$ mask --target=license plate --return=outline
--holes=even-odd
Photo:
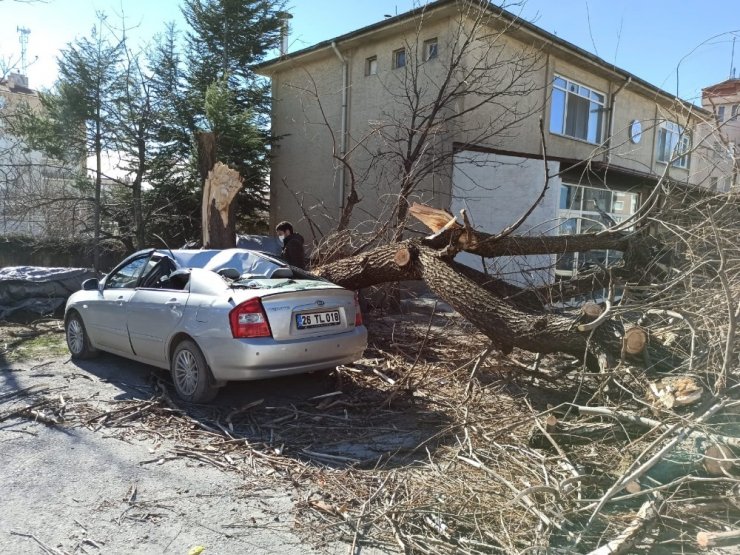
[[[298,329],[302,329],[340,325],[340,315],[338,310],[333,311],[317,312],[296,315],[296,323]]]

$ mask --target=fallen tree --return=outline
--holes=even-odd
[[[501,352],[508,353],[515,347],[536,353],[564,353],[585,359],[594,368],[607,369],[628,355],[631,359],[648,349],[643,359],[663,369],[667,362],[674,365],[678,356],[657,342],[648,345],[643,341],[643,348],[633,352],[622,324],[612,319],[613,314],[608,309],[589,325],[580,312],[554,309],[547,306],[550,287],[524,289],[459,263],[453,259],[460,250],[487,257],[541,254],[558,254],[595,249],[614,249],[626,252],[625,262],[617,271],[602,269],[598,275],[576,278],[580,285],[564,284],[572,294],[609,279],[614,280],[633,272],[629,260],[643,260],[646,254],[638,252],[651,244],[635,232],[552,236],[536,236],[492,235],[472,229],[467,221],[462,226],[447,212],[416,205],[410,212],[426,223],[435,233],[429,237],[380,246],[361,254],[336,261],[313,269],[315,274],[347,288],[360,289],[384,283],[408,280],[423,280],[436,296],[448,303],[486,335]]]

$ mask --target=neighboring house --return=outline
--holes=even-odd
[[[713,85],[702,90],[702,106],[715,114],[716,127],[714,147],[717,157],[732,161],[732,167],[731,171],[719,176],[711,176],[710,188],[721,192],[729,190],[733,186],[738,184],[738,174],[740,163],[740,78],[731,78],[720,83]]]
[[[709,111],[682,100],[500,8],[488,4],[490,35],[495,35],[494,66],[505,84],[508,75],[528,63],[527,85],[473,109],[474,95],[445,108],[465,114],[452,126],[440,126],[433,142],[440,162],[411,198],[457,213],[465,207],[477,229],[495,233],[518,219],[533,203],[545,183],[539,120],[543,119],[550,180],[549,189],[520,232],[555,234],[600,229],[606,218],[620,222],[635,211],[642,197],[663,175],[675,181],[699,185],[707,182],[714,169],[694,162],[694,144],[707,142],[694,131],[713,117]],[[350,175],[332,156],[332,151],[347,152],[363,198],[353,212],[353,224],[389,216],[396,204],[397,184],[377,157],[387,146],[373,132],[397,121],[398,88],[409,85],[409,68],[416,68],[412,84],[424,100],[444,75],[461,28],[470,28],[469,1],[439,0],[426,6],[258,65],[257,72],[272,78],[272,132],[279,140],[275,149],[271,174],[271,224],[284,219],[293,220],[306,234],[305,212],[325,229],[338,219]],[[514,281],[550,281],[554,261],[559,275],[570,275],[586,263],[609,261],[620,254],[597,251],[560,257],[529,257],[510,266],[507,260],[496,260],[496,270]],[[501,133],[476,135],[476,130],[500,121]],[[475,48],[460,68],[475,66]],[[480,267],[480,258],[462,254],[469,264]],[[509,65],[496,63],[503,59],[511,60]],[[529,266],[530,274],[518,275]]]
[[[11,133],[6,119],[13,116],[14,110],[24,103],[35,110],[41,106],[37,91],[29,88],[27,77],[13,72],[6,79],[0,79],[0,236],[19,235],[27,236],[65,238],[76,236],[84,227],[85,220],[89,215],[89,210],[79,198],[80,194],[74,186],[74,169],[67,168],[35,151],[29,151],[23,141]]]

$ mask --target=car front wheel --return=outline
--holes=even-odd
[[[205,403],[215,398],[218,392],[218,388],[212,385],[206,360],[198,346],[192,340],[183,340],[177,345],[170,362],[171,373],[176,392],[184,400],[199,403]]]
[[[88,335],[79,313],[73,312],[67,319],[65,326],[66,339],[69,350],[73,359],[86,359],[91,358],[97,355],[98,351],[91,347]]]

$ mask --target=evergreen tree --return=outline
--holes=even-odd
[[[98,271],[100,263],[100,252],[102,201],[103,153],[112,143],[114,126],[112,115],[117,97],[120,93],[120,80],[119,65],[122,49],[120,43],[112,44],[101,30],[105,18],[101,15],[97,26],[93,27],[90,36],[79,39],[67,45],[58,58],[59,78],[52,91],[40,95],[42,110],[37,112],[28,108],[19,114],[16,132],[32,147],[55,159],[64,160],[78,160],[84,168],[88,158],[94,158],[93,203],[94,268]]]

